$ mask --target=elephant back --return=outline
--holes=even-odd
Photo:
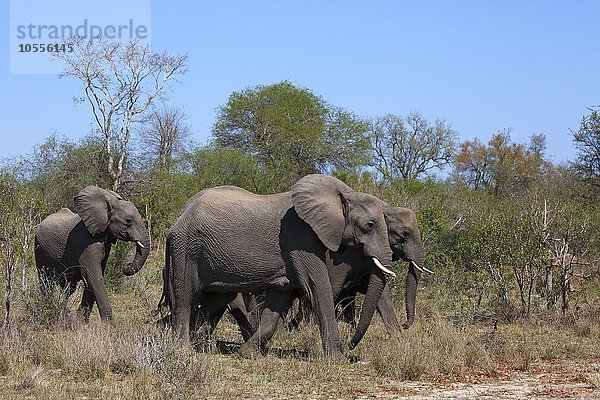
[[[79,215],[73,212],[67,208],[62,208],[54,213],[49,215],[41,222],[37,225],[35,231],[36,235],[43,234],[50,232],[67,228],[72,229],[75,225],[81,221]]]

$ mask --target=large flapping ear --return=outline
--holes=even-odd
[[[87,186],[78,193],[74,198],[75,210],[82,219],[88,231],[94,236],[98,236],[106,231],[109,222],[110,202],[120,198],[119,194],[94,186]]]
[[[349,198],[354,191],[335,177],[316,174],[311,174],[300,179],[292,186],[292,203],[297,213],[314,231],[327,248],[333,251],[338,251],[341,245],[346,222],[345,216]]]

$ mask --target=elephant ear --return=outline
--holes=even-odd
[[[308,223],[327,248],[333,251],[338,251],[341,245],[345,226],[345,216],[348,204],[348,200],[353,191],[350,187],[334,177],[316,174],[311,174],[300,179],[292,186],[292,203],[299,217]]]
[[[74,198],[75,210],[79,215],[83,221],[87,229],[94,237],[104,233],[108,226],[109,220],[110,202],[120,198],[119,194],[94,186],[87,186],[78,193]]]

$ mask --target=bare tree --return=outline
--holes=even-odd
[[[561,302],[560,311],[565,315],[570,309],[571,293],[577,290],[573,282],[574,278],[585,279],[591,277],[591,269],[594,262],[586,262],[595,247],[591,238],[590,223],[587,216],[580,220],[573,214],[573,205],[563,200],[558,199],[553,201],[544,200],[541,229],[543,233],[543,244],[549,256],[547,261],[544,283],[547,309],[552,309],[556,306],[559,295]]]
[[[59,77],[73,76],[82,82],[85,96],[74,99],[79,102],[86,102],[90,104],[93,116],[100,132],[104,136],[105,149],[108,155],[107,170],[111,180],[112,189],[117,190],[121,182],[124,162],[126,158],[133,124],[141,121],[142,115],[150,107],[154,100],[162,95],[168,83],[186,72],[187,55],[173,56],[165,52],[161,53],[153,53],[149,45],[134,41],[123,43],[101,39],[90,40],[82,37],[73,37],[67,41],[73,46],[73,52],[59,52],[54,54],[54,58],[65,63],[66,67]]]
[[[371,120],[370,136],[374,155],[373,165],[385,180],[391,181],[397,179],[415,179],[435,169],[440,170],[451,161],[454,152],[457,134],[445,121],[437,119],[433,125],[419,113],[411,113],[404,120],[402,117],[390,114]]]
[[[189,138],[190,133],[190,129],[186,122],[188,117],[184,110],[167,106],[163,106],[152,109],[146,122],[141,131],[141,142],[144,147],[142,152],[146,158],[151,160],[153,167],[161,171],[170,172],[173,166],[173,160],[184,147],[186,142]]]

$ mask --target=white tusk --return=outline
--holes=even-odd
[[[396,277],[396,274],[392,271],[383,266],[379,260],[375,257],[372,257],[372,259],[377,267],[381,270],[383,271],[383,273],[392,277]]]
[[[417,263],[411,260],[410,262],[414,268],[421,272],[422,273],[426,272],[432,274],[434,274],[434,272],[424,267],[422,268],[416,264]]]
[[[136,241],[136,245],[142,248],[146,248],[145,247],[140,241]]]

